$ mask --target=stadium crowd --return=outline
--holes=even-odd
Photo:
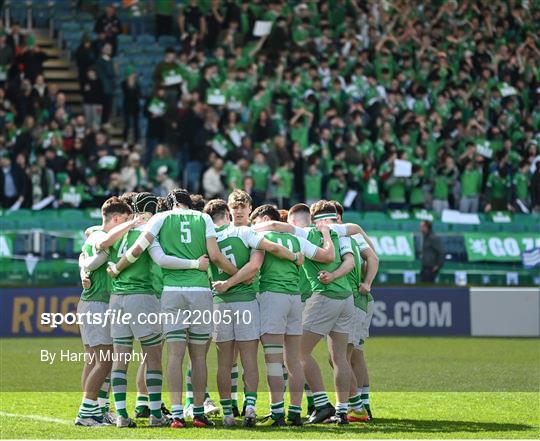
[[[149,191],[162,196],[180,184],[209,198],[222,197],[237,187],[251,194],[255,206],[273,200],[283,208],[301,200],[310,203],[324,197],[343,202],[349,189],[358,193],[350,207],[365,210],[429,208],[439,212],[448,207],[465,212],[511,210],[525,213],[540,210],[540,38],[540,8],[537,2],[495,0],[488,2],[429,2],[336,0],[299,2],[281,0],[240,2],[233,0],[202,2],[192,0],[177,8],[174,1],[157,3],[123,2],[130,11],[130,22],[122,24],[113,5],[96,13],[95,40],[85,34],[75,54],[85,111],[74,113],[56,84],[44,80],[43,66],[46,56],[30,33],[26,34],[15,23],[0,32],[0,197],[2,207],[30,207],[49,196],[48,207],[99,207],[107,197],[129,191]],[[155,13],[157,35],[177,33],[178,47],[166,49],[163,60],[155,66],[153,88],[143,89],[132,66],[120,66],[115,60],[119,33],[144,33],[141,15]],[[253,31],[257,20],[272,22],[271,34],[254,38]],[[394,176],[396,159],[412,162],[410,176]],[[123,126],[123,143],[113,148],[110,143],[112,126]],[[115,89],[122,89],[123,103],[114,103]],[[123,117],[114,118],[115,109],[122,109]]]

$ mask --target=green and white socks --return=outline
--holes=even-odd
[[[162,416],[161,408],[162,402],[162,371],[157,371],[147,370],[146,375],[146,385],[149,395],[148,394],[150,413],[156,418],[161,418]]]
[[[172,404],[171,410],[172,414],[172,418],[177,419],[184,419],[184,415],[183,408],[182,404]]]
[[[318,410],[324,407],[328,404],[329,404],[329,400],[327,395],[326,392],[322,391],[320,392],[314,392],[313,395],[314,404],[316,408]]]
[[[301,406],[289,405],[287,417],[289,420],[293,420],[296,416],[301,414]]]
[[[233,415],[232,408],[232,400],[230,399],[223,399],[219,401],[222,407],[224,417],[234,416]]]
[[[283,417],[284,415],[284,401],[282,401],[275,403],[271,403],[271,416],[273,420],[277,420]]]
[[[92,400],[87,398],[83,398],[79,409],[78,416],[80,418],[92,418],[98,421],[103,421],[103,414],[97,400]]]
[[[338,402],[336,406],[336,414],[346,414],[348,409],[348,403],[342,403]]]
[[[238,407],[238,383],[239,373],[238,364],[234,363],[231,370],[231,401],[233,408],[234,406]]]
[[[245,405],[246,410],[251,409],[255,410],[257,398],[257,393],[255,392],[245,392],[244,407]]]
[[[349,397],[348,404],[349,408],[356,411],[361,411],[363,408],[363,403],[361,397],[361,395],[357,393],[354,397]]]
[[[100,407],[103,414],[109,412],[110,403],[109,401],[110,381],[110,377],[107,377],[104,381],[98,393],[98,399],[97,399],[99,407]]]
[[[137,393],[136,403],[136,407],[135,412],[140,412],[144,411],[144,408],[149,407],[149,399],[148,395],[139,393]]]
[[[117,414],[125,418],[129,418],[128,417],[126,406],[127,375],[127,370],[113,370],[111,376],[111,381],[114,400]]]
[[[368,409],[370,408],[369,391],[369,386],[365,386],[357,389],[357,393],[360,394],[360,397],[362,401],[364,408]]]

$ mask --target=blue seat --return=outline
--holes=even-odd
[[[28,8],[25,2],[21,2],[17,1],[18,2],[11,2],[9,9],[11,20],[12,21],[18,22],[21,27],[26,27],[27,25]]]
[[[158,41],[160,46],[165,47],[163,48],[171,47],[177,44],[177,39],[175,36],[169,35],[163,35],[159,37]]]
[[[147,45],[145,44],[151,45],[155,44],[155,37],[151,35],[147,34],[143,34],[138,36],[137,37],[137,43],[140,45]]]
[[[40,28],[44,28],[48,26],[51,17],[53,13],[52,7],[48,3],[44,2],[40,2],[36,4],[35,1],[32,6],[32,17],[34,26]]]

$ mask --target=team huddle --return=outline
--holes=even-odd
[[[208,417],[223,414],[223,426],[235,426],[241,416],[243,427],[362,422],[371,419],[368,372],[363,351],[373,311],[372,283],[378,270],[378,260],[371,241],[359,225],[342,223],[343,208],[338,202],[322,200],[311,205],[297,204],[287,211],[265,204],[253,210],[250,196],[242,190],[233,191],[227,200],[204,201],[199,195],[191,195],[185,190],[175,189],[164,199],[148,193],[130,193],[108,199],[102,207],[102,225],[88,229],[79,262],[83,290],[77,311],[83,315],[106,314],[112,310],[137,318],[160,315],[162,322],[146,320],[114,321],[106,326],[88,321],[80,324],[81,336],[86,352],[96,355],[83,367],[82,380],[83,397],[75,422],[79,426],[136,427],[135,418],[148,418],[149,427],[185,428],[189,417],[194,427],[212,427],[215,423]],[[128,362],[134,339],[139,340],[144,358],[137,371],[137,399],[134,418],[130,418],[126,404]],[[319,365],[312,353],[322,338],[327,339],[330,363],[333,369],[336,405],[330,404]],[[260,343],[263,348],[271,411],[260,419],[256,413],[259,370],[257,356]],[[207,389],[207,355],[212,339],[217,347],[217,381],[220,407],[216,406]],[[167,370],[170,412],[162,400],[162,355],[164,346],[168,351]],[[244,387],[243,406],[238,401],[239,364]],[[187,349],[189,366],[185,377],[187,401],[183,400],[184,382],[183,363]],[[307,421],[301,417],[304,393],[307,398]],[[109,390],[112,390],[116,414],[109,411]],[[286,409],[285,396],[290,395]]]

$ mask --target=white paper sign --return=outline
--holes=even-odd
[[[416,272],[414,271],[405,271],[403,274],[403,280],[405,284],[415,284],[416,282]]]
[[[443,210],[441,218],[442,222],[448,223],[469,224],[476,224],[476,225],[480,224],[480,219],[478,215],[473,213],[469,214],[470,213],[461,213],[456,210]]]
[[[357,191],[353,190],[348,190],[346,194],[344,199],[343,206],[347,208],[351,207],[351,206],[355,199],[358,193]]]
[[[393,175],[396,177],[410,177],[412,174],[412,163],[409,161],[402,160],[396,159],[394,162],[394,166]]]
[[[254,28],[253,33],[254,36],[259,37],[265,36],[270,34],[272,27],[272,22],[270,21],[256,21]]]

